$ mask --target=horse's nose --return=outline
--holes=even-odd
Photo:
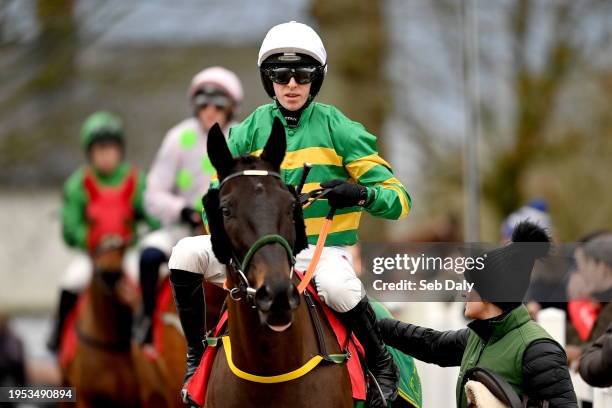
[[[274,285],[269,283],[265,283],[256,291],[255,302],[258,309],[263,312],[290,310],[294,310],[298,307],[300,300],[299,294],[296,287],[289,281]]]
[[[270,311],[272,304],[273,298],[272,300],[271,291],[269,285],[263,284],[256,292],[255,297],[255,301],[257,308],[261,311],[266,312]]]

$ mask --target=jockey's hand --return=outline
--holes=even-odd
[[[193,228],[197,228],[202,226],[202,217],[200,213],[192,208],[188,207],[184,207],[181,211],[180,215],[181,221]]]
[[[363,206],[366,204],[368,197],[368,192],[367,187],[359,184],[347,182],[347,181],[339,179],[335,179],[320,184],[322,188],[332,188],[332,190],[327,193],[325,197],[328,201],[331,207],[339,209],[358,205]]]

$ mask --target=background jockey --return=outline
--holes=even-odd
[[[314,102],[325,76],[327,59],[325,48],[318,34],[307,25],[291,22],[274,26],[267,34],[260,49],[258,62],[264,89],[275,102],[260,107],[241,123],[230,130],[229,145],[233,155],[256,154],[265,146],[274,118],[280,118],[285,127],[288,149],[282,168],[282,176],[285,183],[297,185],[304,161],[314,165],[304,192],[322,186],[332,189],[327,198],[308,207],[304,213],[310,247],[297,255],[297,269],[305,270],[312,256],[321,223],[332,205],[338,209],[314,276],[318,293],[356,335],[365,348],[368,368],[378,380],[383,396],[376,392],[369,392],[370,407],[385,406],[397,396],[398,370],[383,343],[375,324],[375,316],[353,267],[348,246],[356,243],[360,217],[363,210],[375,216],[391,219],[405,218],[410,209],[410,199],[403,185],[394,177],[389,164],[378,155],[376,137],[367,132],[362,125],[347,118],[335,107]],[[209,236],[183,238],[175,247],[169,263],[176,304],[188,344],[187,378],[193,373],[203,351],[202,292],[198,289],[203,279],[220,284],[224,282],[225,268],[213,255]]]
[[[142,343],[151,343],[151,322],[156,302],[156,292],[159,275],[160,266],[167,261],[173,246],[181,238],[199,233],[202,226],[201,213],[202,208],[201,197],[209,187],[214,170],[206,154],[206,136],[209,129],[217,122],[224,130],[229,127],[243,99],[243,90],[239,79],[233,72],[221,67],[211,67],[199,72],[192,80],[187,94],[194,114],[169,130],[165,137],[147,177],[147,189],[145,195],[145,204],[147,211],[161,220],[163,228],[154,232],[145,238],[145,248],[141,254],[140,265],[140,277],[143,299],[143,306],[138,337]]]
[[[143,202],[143,193],[145,186],[145,175],[124,160],[124,133],[121,120],[111,113],[101,111],[93,114],[86,119],[81,131],[81,143],[87,158],[87,164],[78,169],[69,177],[64,186],[62,216],[63,238],[68,246],[78,249],[78,253],[66,272],[62,281],[57,322],[48,341],[48,348],[53,351],[57,351],[64,322],[68,314],[75,304],[79,293],[86,287],[92,274],[92,265],[89,255],[107,237],[110,232],[124,241],[130,243],[135,241],[135,227],[137,221],[144,221],[152,228],[157,228],[160,223],[145,213]]]

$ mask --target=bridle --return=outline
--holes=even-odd
[[[233,362],[231,350],[230,336],[218,333],[223,327],[223,317],[215,332],[215,337],[207,335],[205,341],[208,347],[216,347],[222,342],[225,350],[227,363],[232,373],[241,379],[257,383],[269,384],[287,382],[301,377],[309,373],[323,361],[338,364],[343,364],[351,357],[351,353],[346,349],[344,353],[328,354],[321,323],[312,296],[308,291],[313,289],[307,287],[312,277],[326,239],[336,209],[331,208],[318,239],[311,262],[304,276],[296,272],[299,285],[294,285],[298,293],[302,293],[315,329],[319,353],[297,369],[280,375],[266,376],[256,375],[240,370]],[[229,293],[230,298],[236,301],[245,299],[252,308],[256,308],[255,300],[256,290],[251,286],[245,274],[255,253],[265,245],[279,244],[286,250],[291,266],[290,279],[293,283],[295,259],[292,248],[284,237],[277,234],[269,234],[261,237],[254,242],[240,263],[232,247],[228,268],[234,269],[238,274],[238,285],[233,288],[225,288]],[[298,199],[296,204],[306,207],[316,200],[326,195],[332,188],[322,188],[314,190],[306,194],[300,194],[311,166],[305,163],[303,175],[297,190]],[[280,174],[271,171],[261,170],[244,170],[229,175],[220,182],[219,192],[225,183],[231,179],[243,176],[270,176],[275,177],[282,181]]]
[[[289,278],[292,279],[295,262],[295,258],[292,247],[286,239],[278,234],[267,234],[257,239],[249,248],[242,261],[239,260],[233,248],[231,248],[231,258],[228,267],[236,271],[238,278],[238,285],[232,288],[224,287],[229,293],[230,298],[236,301],[245,300],[252,308],[256,308],[255,299],[256,289],[252,287],[246,275],[251,262],[256,252],[265,246],[275,244],[281,245],[287,254],[291,269]],[[277,172],[265,170],[243,170],[231,174],[225,177],[220,183],[218,188],[220,193],[224,185],[229,181],[236,178],[246,176],[267,176],[276,178],[282,181],[281,175]]]

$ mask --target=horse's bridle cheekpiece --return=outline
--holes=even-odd
[[[256,308],[255,299],[256,289],[251,286],[246,275],[251,261],[256,252],[266,245],[275,244],[279,244],[284,248],[287,253],[290,264],[290,278],[292,277],[295,260],[292,247],[286,239],[280,235],[276,234],[269,234],[261,237],[254,242],[249,249],[241,263],[232,249],[232,257],[230,260],[230,266],[238,273],[239,279],[238,286],[233,288],[227,288],[229,295],[233,300],[238,301],[244,299],[249,303],[252,308]],[[220,183],[218,189],[221,190],[225,183],[235,178],[245,176],[269,176],[274,177],[282,181],[281,175],[277,172],[262,170],[244,170],[227,175]]]

